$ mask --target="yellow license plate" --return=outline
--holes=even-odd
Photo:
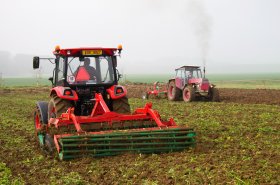
[[[82,55],[102,55],[102,50],[83,50],[82,53]]]

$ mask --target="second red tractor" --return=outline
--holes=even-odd
[[[204,99],[212,101],[220,101],[220,98],[218,89],[212,84],[209,81],[202,73],[201,68],[198,66],[182,66],[182,67],[175,69],[176,73],[175,78],[170,79],[168,83],[168,87],[167,91],[168,95],[168,99],[172,101],[177,101],[182,99],[186,102],[189,102],[194,101],[198,99]]]

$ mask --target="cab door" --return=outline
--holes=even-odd
[[[175,83],[177,88],[182,89],[183,89],[184,85],[185,74],[184,71],[185,70],[179,69],[176,71]]]
[[[66,65],[67,61],[65,61],[65,59],[61,57],[57,57],[59,58],[56,58],[56,62],[55,75],[54,77],[55,81],[54,86],[64,86],[64,84],[66,73]]]

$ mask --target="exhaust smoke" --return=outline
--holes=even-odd
[[[209,14],[207,14],[203,5],[203,1],[201,0],[189,0],[187,8],[188,7],[187,11],[191,20],[192,28],[194,29],[194,33],[197,39],[197,44],[201,51],[201,59],[203,63],[203,67],[205,68],[206,64],[206,60],[208,55],[210,38],[211,35],[212,19]]]

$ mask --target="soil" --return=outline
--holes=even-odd
[[[221,88],[223,89],[219,89],[221,102],[222,101],[223,102],[229,103],[230,102],[235,103],[256,104],[265,104],[276,105],[280,105],[280,94],[280,90],[272,89],[241,89]],[[142,84],[127,84],[126,87],[128,91],[128,95],[129,97],[140,98],[142,97],[143,93],[147,91],[152,89],[152,85]],[[163,91],[164,87],[162,87]]]
[[[220,98],[222,102],[229,103],[229,102],[233,103],[256,104],[280,105],[280,94],[280,90],[274,89],[246,89],[226,88],[220,88],[219,90],[220,94]],[[144,93],[148,91],[153,90],[153,85],[151,84],[135,83],[137,84],[125,84],[124,86],[127,88],[128,92],[128,98],[141,98]],[[0,95],[3,94],[15,93],[20,92],[30,93],[43,92],[49,93],[50,87],[40,87],[38,88],[12,88],[0,89]],[[163,85],[159,88],[161,92],[167,88]]]
[[[249,180],[249,182],[265,184],[277,184],[280,182],[275,175],[277,170],[277,165],[272,167],[268,166],[280,161],[280,158],[273,149],[263,150],[261,143],[253,149],[241,147],[239,137],[235,137],[233,141],[230,130],[235,132],[235,122],[232,123],[232,128],[227,125],[223,125],[215,130],[215,127],[206,130],[205,128],[197,131],[198,139],[198,144],[196,148],[187,151],[163,154],[159,155],[142,155],[128,154],[112,157],[100,158],[94,159],[90,158],[78,159],[71,161],[60,161],[43,156],[38,146],[31,128],[32,126],[24,126],[24,123],[33,124],[33,117],[31,113],[33,105],[29,105],[18,102],[8,104],[2,104],[1,110],[0,123],[3,121],[3,126],[0,125],[0,132],[3,133],[0,137],[0,162],[5,162],[7,167],[11,169],[13,178],[21,178],[27,184],[48,184],[52,183],[57,184],[187,184],[184,180],[189,179],[192,184],[242,183],[237,179]],[[222,103],[280,105],[280,90],[256,89],[219,89]],[[13,95],[18,96],[20,91],[22,94],[45,93],[49,93],[49,87],[42,88],[24,88],[6,89],[0,91],[0,96],[13,98]],[[153,86],[152,85],[140,84],[129,84],[125,86],[128,90],[128,97],[141,98],[143,93]],[[262,137],[253,132],[239,132],[252,142],[257,138]],[[266,180],[263,175],[256,174],[256,170],[251,169],[250,166],[261,171],[271,172],[270,179]],[[275,132],[274,128],[278,129],[277,123],[273,123],[271,127],[266,127],[266,129],[271,129]],[[184,114],[179,111],[175,111],[178,118]],[[25,141],[25,144],[18,147],[17,142]],[[224,132],[227,134],[221,145],[220,141],[223,137]],[[240,116],[240,121],[242,117],[238,111],[235,116]],[[226,117],[220,118],[218,114],[217,116],[222,122]],[[193,106],[194,109],[200,110],[200,103],[197,108]],[[216,105],[223,110],[223,105]],[[9,112],[10,117],[8,118],[5,112]],[[277,142],[277,138],[271,141]],[[254,112],[255,118],[258,114]],[[275,116],[272,113],[268,116]],[[35,102],[35,98],[30,100]],[[212,114],[210,118],[215,118]],[[267,160],[270,164],[266,165]],[[247,159],[246,156],[252,157]],[[8,99],[4,101],[8,103]],[[194,115],[192,119],[196,119]],[[253,128],[251,124],[249,128]]]

